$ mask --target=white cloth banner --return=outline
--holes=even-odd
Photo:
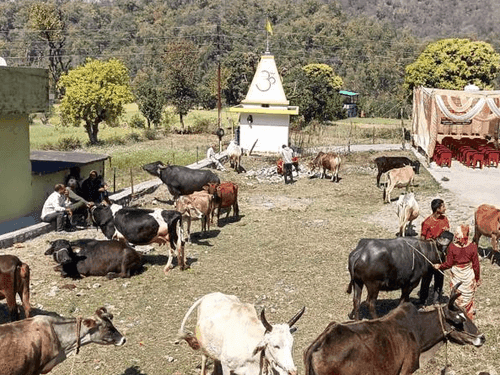
[[[470,120],[478,114],[483,108],[485,104],[485,98],[480,98],[476,104],[475,104],[470,111],[462,115],[456,115],[450,112],[444,103],[443,98],[439,95],[435,95],[436,101],[441,112],[447,117],[456,121],[466,121]]]
[[[487,98],[486,101],[488,105],[488,106],[493,113],[498,117],[500,117],[500,110],[495,103],[494,99],[492,98]]]

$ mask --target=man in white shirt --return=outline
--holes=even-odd
[[[282,145],[281,154],[281,155],[283,159],[283,165],[284,163],[283,169],[285,184],[292,183],[293,183],[292,166],[293,150],[285,145]]]
[[[41,217],[42,221],[50,223],[56,220],[56,231],[60,232],[64,230],[67,214],[71,213],[70,208],[65,207],[65,202],[66,198],[65,194],[66,190],[65,186],[62,184],[56,184],[54,188],[55,191],[50,195],[45,202],[42,210]]]
[[[207,159],[211,160],[214,164],[218,170],[224,171],[226,170],[224,167],[216,157],[215,150],[214,152],[215,145],[212,145],[208,148],[207,153]]]

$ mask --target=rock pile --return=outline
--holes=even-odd
[[[246,172],[246,177],[249,179],[256,179],[258,183],[262,183],[273,184],[283,183],[283,176],[278,174],[276,166],[272,166],[268,167],[260,167],[251,169]],[[308,178],[312,176],[310,169],[303,166],[299,164],[299,170],[298,174],[293,168],[293,178],[296,179],[307,177]]]

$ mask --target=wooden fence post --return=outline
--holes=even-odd
[[[134,196],[134,189],[133,178],[132,167],[130,167],[130,175],[131,191],[131,200]]]

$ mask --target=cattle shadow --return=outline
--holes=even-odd
[[[479,247],[478,245],[478,255],[480,259],[480,260],[485,261],[491,262],[491,256],[493,256],[493,261],[492,263],[497,266],[500,266],[500,253],[494,253],[492,248],[488,247],[488,248]]]
[[[220,230],[208,230],[210,231],[201,232],[197,232],[191,233],[191,242],[192,244],[201,245],[212,247],[213,246],[209,241],[208,243],[208,239],[212,239],[217,237],[221,232]]]
[[[140,371],[142,370],[138,367],[140,366],[133,366],[128,368],[120,375],[147,375],[147,373]]]
[[[11,323],[10,316],[6,303],[0,303],[0,324]],[[64,317],[54,312],[44,310],[37,308],[31,307],[31,317],[39,315],[52,316],[58,318],[62,318]],[[19,320],[22,320],[26,318],[24,311],[21,305],[17,302],[19,314]]]
[[[146,254],[144,255],[143,256],[143,264],[148,264],[152,266],[156,265],[159,266],[164,266],[167,264],[168,260],[168,256],[164,255],[156,255]],[[197,262],[198,260],[197,258],[189,257],[186,260],[187,266],[191,266],[192,264]],[[179,265],[179,263],[177,257],[174,257],[172,263],[172,267],[176,269]],[[148,268],[146,267],[142,267],[146,269]]]
[[[246,216],[244,215],[240,215],[236,216],[230,216],[226,218],[227,217],[221,217],[219,221],[217,226],[220,228],[225,227],[226,225],[238,222],[243,218]]]
[[[415,237],[419,235],[419,233],[415,230],[415,226],[413,223],[412,225],[407,227],[405,233],[405,237]],[[396,234],[396,237],[400,237],[399,230]]]
[[[386,315],[393,310],[399,306],[399,299],[377,299],[375,303],[375,309],[378,319]],[[360,319],[372,319],[371,315],[368,309],[368,304],[365,302],[363,302],[360,307],[359,314],[360,312]],[[410,298],[410,302],[414,304],[418,308],[422,306],[418,302],[420,301],[416,298]]]

